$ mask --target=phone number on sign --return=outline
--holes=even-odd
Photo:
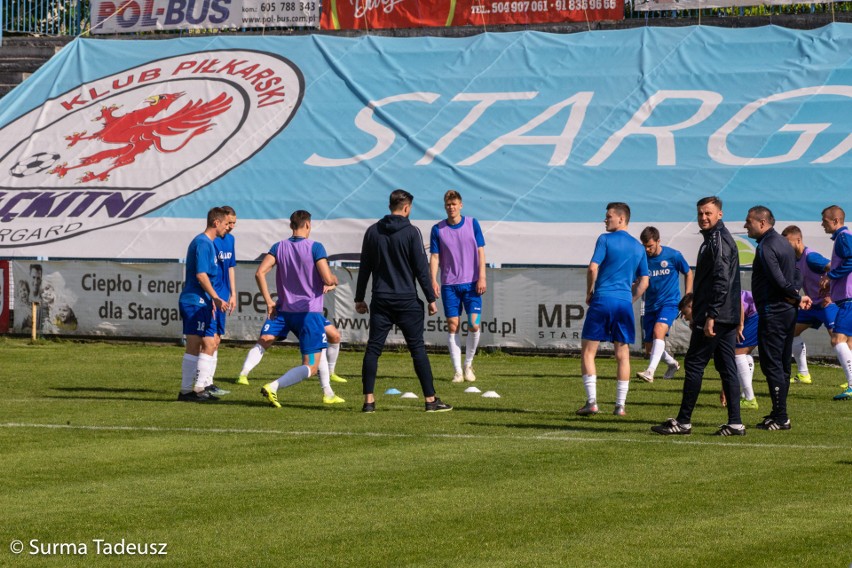
[[[489,11],[484,5],[472,5],[472,12],[482,14],[489,13],[493,14],[508,13],[546,12],[552,9],[559,11],[572,10],[616,9],[616,0],[555,0],[552,4],[546,0],[531,0],[529,1],[519,1],[491,2]]]

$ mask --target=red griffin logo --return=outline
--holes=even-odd
[[[107,160],[112,160],[111,166],[100,172],[86,171],[77,183],[83,183],[95,180],[104,181],[109,180],[109,173],[113,170],[133,163],[138,155],[148,151],[153,145],[160,153],[172,153],[182,150],[191,139],[211,130],[215,124],[210,121],[230,108],[233,98],[223,93],[208,102],[190,101],[174,114],[154,120],[155,116],[164,112],[185,93],[179,92],[151,96],[146,99],[150,106],[119,115],[114,114],[118,106],[102,107],[100,114],[94,121],[103,121],[103,128],[89,136],[85,130],[65,137],[71,147],[84,140],[99,140],[108,144],[121,144],[119,148],[104,150],[79,159],[79,164],[72,166],[62,163],[48,172],[63,177],[71,170],[86,167]],[[184,135],[190,133],[177,147],[170,149],[163,146],[163,137]]]

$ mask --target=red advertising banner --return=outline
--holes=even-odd
[[[475,26],[620,20],[624,18],[624,0],[407,0],[323,0],[321,29],[373,29],[460,26]]]
[[[0,261],[0,333],[7,333],[9,329],[10,315],[9,298],[10,276],[10,267],[8,261]]]

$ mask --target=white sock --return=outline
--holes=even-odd
[[[662,360],[668,365],[672,365],[677,364],[677,360],[670,354],[666,351],[663,352]]]
[[[654,339],[652,342],[652,346],[650,355],[650,359],[648,369],[652,375],[655,371],[665,350],[665,341],[660,339]]]
[[[615,404],[618,406],[625,406],[626,402],[627,395],[629,388],[629,381],[624,381],[618,380],[617,383],[616,395],[616,399]]]
[[[255,344],[249,351],[246,356],[240,375],[243,376],[247,376],[261,361],[265,352],[264,347],[259,344]]]
[[[592,402],[596,401],[596,375],[583,375],[583,380],[586,393],[587,397],[587,402]]]
[[[476,353],[481,334],[481,330],[477,330],[476,332],[468,332],[466,339],[465,362],[465,366],[471,366]]]
[[[194,386],[195,390],[203,390],[207,385],[212,384],[213,371],[215,362],[214,356],[203,354],[203,353],[198,356],[197,371]]]
[[[754,399],[754,394],[752,386],[753,374],[753,366],[749,366],[749,355],[745,354],[735,355],[735,362],[739,381],[742,393],[746,400],[750,400]]]
[[[801,336],[797,337],[794,337],[792,347],[792,354],[796,364],[797,368],[799,374],[805,375],[809,373],[808,368],[806,346]]]
[[[461,349],[460,347],[458,333],[450,333],[448,336],[448,347],[451,359],[455,372],[461,372]]]
[[[334,393],[330,385],[330,379],[329,366],[330,368],[325,348],[320,355],[320,360],[318,366],[318,373],[320,385],[325,396],[334,396]]]
[[[213,378],[215,375],[216,370],[218,363],[218,349],[214,352],[213,357],[213,366],[209,377],[209,381],[208,385],[204,385],[207,386],[213,384]]]
[[[848,387],[852,387],[852,352],[847,343],[841,343],[835,346],[835,350],[837,354],[838,360],[845,373]]]
[[[190,392],[193,390],[197,369],[198,356],[192,355],[185,353],[182,360],[181,373],[182,375],[180,392],[185,394]]]
[[[336,365],[340,350],[340,344],[338,343],[335,344],[329,343],[326,350],[326,353],[328,365],[328,370],[330,375],[335,373]]]
[[[282,387],[286,388],[302,381],[310,376],[310,368],[306,365],[302,365],[289,370],[283,375],[276,380],[269,383],[269,387],[273,392],[277,392],[278,389]]]

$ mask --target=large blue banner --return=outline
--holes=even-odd
[[[203,230],[207,209],[227,203],[238,211],[237,256],[253,259],[289,232],[286,220],[295,208],[313,212],[314,234],[335,258],[358,253],[364,228],[386,213],[388,193],[399,186],[415,194],[412,219],[425,230],[444,216],[442,196],[450,188],[462,192],[465,213],[479,219],[485,233],[489,263],[587,264],[608,201],[626,201],[632,208],[631,233],[651,223],[661,229],[663,240],[693,258],[700,238],[694,220],[696,199],[711,194],[722,196],[727,224],[738,232],[749,206],[770,206],[781,224],[800,224],[810,245],[827,253],[829,244],[818,224],[823,206],[847,203],[852,172],[852,25],[834,24],[818,30],[686,28],[652,28],[559,35],[530,32],[481,35],[467,38],[213,37],[166,40],[75,40],[0,103],[0,256],[181,258],[191,237]]]

